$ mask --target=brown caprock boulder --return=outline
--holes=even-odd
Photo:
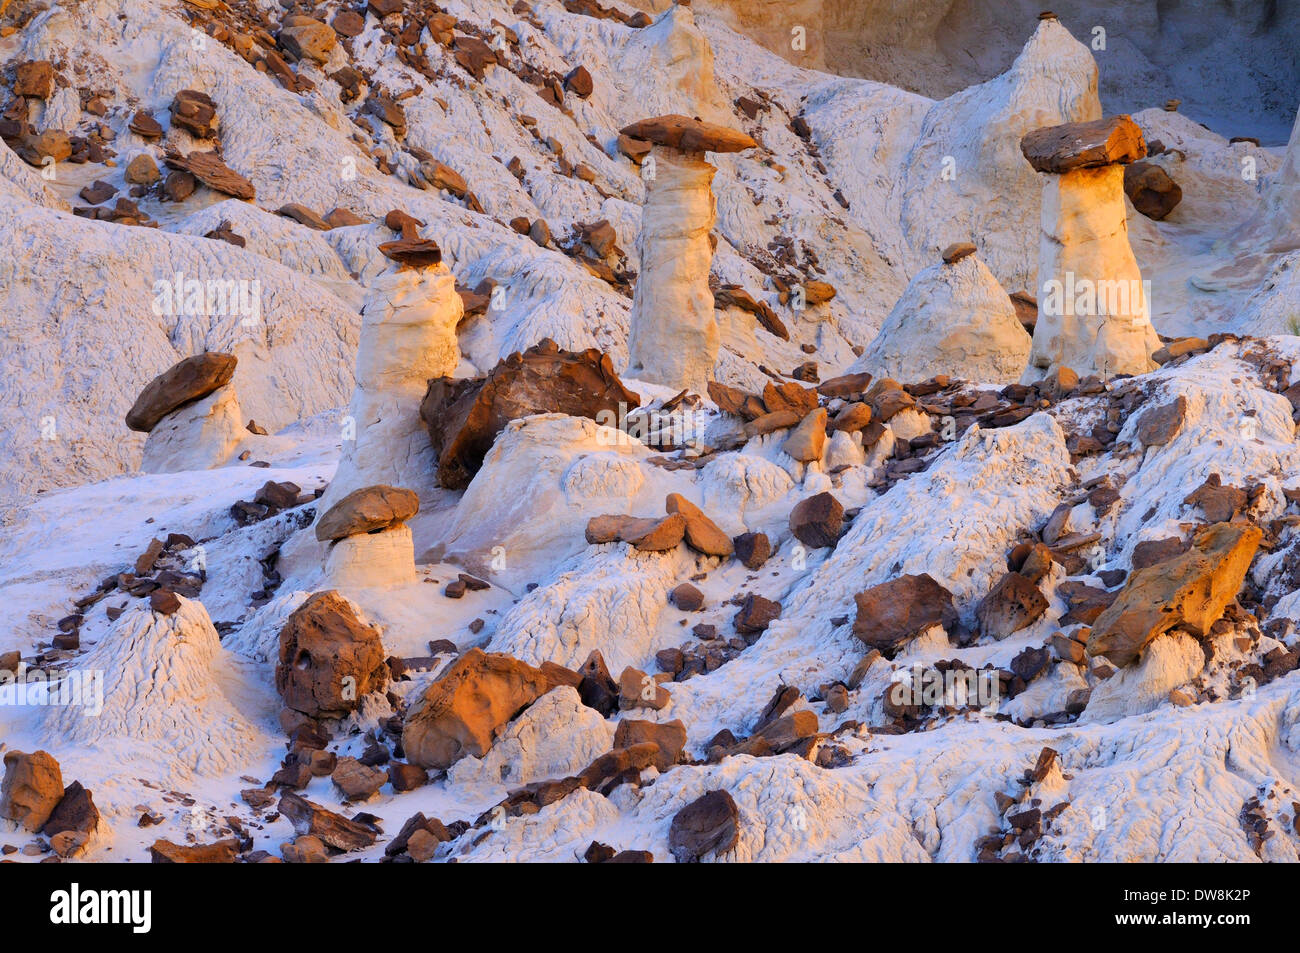
[[[503,728],[534,701],[554,688],[566,684],[576,688],[582,678],[575,673],[551,663],[536,668],[510,656],[474,648],[461,655],[410,707],[403,726],[402,743],[408,761],[428,769],[445,769],[465,756],[481,757],[488,751]]]
[[[374,485],[353,491],[331,507],[316,524],[315,533],[318,541],[335,540],[383,529],[405,522],[418,512],[419,502],[417,494],[410,490],[386,485]]]
[[[126,417],[126,424],[132,430],[149,432],[168,414],[182,406],[207,396],[231,381],[238,359],[233,355],[214,352],[207,352],[185,358],[149,382],[143,389]]]
[[[1263,534],[1249,523],[1218,523],[1199,533],[1188,552],[1132,573],[1127,584],[1111,606],[1096,618],[1086,647],[1090,656],[1102,655],[1120,667],[1136,661],[1148,642],[1177,626],[1203,638],[1237,596]]]
[[[623,387],[608,356],[595,349],[578,352],[561,350],[553,341],[546,339],[524,352],[511,354],[484,377],[458,380],[447,377],[431,380],[420,410],[438,458],[438,480],[448,489],[465,489],[475,475],[497,435],[512,420],[540,413],[562,413],[594,419],[603,411],[625,414],[639,405],[641,397]]]

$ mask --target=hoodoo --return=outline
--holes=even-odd
[[[1023,137],[1021,149],[1029,163],[1044,176],[1039,259],[1038,313],[1026,382],[1031,382],[1064,365],[1081,374],[1097,374],[1105,379],[1120,374],[1139,374],[1155,369],[1150,355],[1161,345],[1150,320],[1148,295],[1128,238],[1124,184],[1124,166],[1147,155],[1141,130],[1129,116],[1123,115],[1090,122],[1069,123],[1037,130]]]
[[[704,153],[741,152],[758,144],[742,132],[679,115],[670,115],[639,121],[620,130],[623,135],[654,144],[642,167],[646,190],[638,247],[640,269],[632,307],[628,376],[674,388],[691,388],[704,394],[718,354],[720,335],[714,314],[714,298],[708,282],[713,253],[710,232],[716,221],[716,202],[710,186],[717,169],[705,160]]]

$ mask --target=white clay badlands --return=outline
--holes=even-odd
[[[1011,14],[1014,4],[563,0],[11,0],[0,8],[0,753],[0,858],[17,862],[926,861],[1300,861],[1300,72],[1295,4],[1263,18],[1235,3],[1193,19],[1177,4],[1084,3],[1085,14]]]

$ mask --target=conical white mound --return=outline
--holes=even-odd
[[[49,707],[44,727],[51,744],[98,747],[114,753],[118,746],[166,755],[179,773],[213,774],[247,764],[256,735],[251,725],[232,706],[217,683],[223,653],[218,635],[202,603],[179,597],[180,608],[170,616],[153,611],[144,603],[124,613],[105,637],[76,662],[80,672],[102,672],[103,687],[102,709],[97,715],[86,705]]]

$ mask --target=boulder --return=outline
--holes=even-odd
[[[150,846],[149,850],[152,863],[195,863],[199,864],[234,863],[239,850],[238,838],[230,837],[208,844],[193,844],[179,845],[165,839],[159,839]]]
[[[53,64],[47,60],[20,62],[15,68],[14,95],[45,100],[50,98],[54,89],[54,73]]]
[[[1140,127],[1126,114],[1091,121],[1068,123],[1037,129],[1024,136],[1021,142],[1021,151],[1036,171],[1059,174],[1078,169],[1130,163],[1146,157],[1146,146]]]
[[[737,152],[757,147],[755,140],[743,132],[678,114],[669,114],[636,122],[621,129],[619,135],[688,153],[714,152],[718,153]]]
[[[564,79],[564,85],[567,90],[582,98],[590,97],[594,89],[593,81],[590,72],[580,64],[567,74]]]
[[[844,508],[831,492],[822,492],[802,500],[793,507],[789,516],[790,531],[798,540],[808,546],[817,548],[834,546],[838,540],[843,524]]]
[[[513,353],[484,377],[457,380],[447,376],[431,380],[419,410],[438,458],[439,483],[450,489],[464,489],[472,480],[498,433],[512,420],[539,413],[562,413],[596,419],[604,412],[616,416],[640,405],[640,396],[626,389],[614,371],[609,356],[591,348],[583,352],[563,351],[549,338],[521,354]]]
[[[1181,202],[1182,190],[1161,165],[1148,161],[1138,161],[1127,166],[1124,175],[1124,188],[1126,194],[1138,212],[1154,220],[1162,220]]]
[[[798,462],[807,463],[821,460],[826,441],[827,410],[819,407],[807,414],[786,438],[782,446],[783,451]]]
[[[199,91],[186,89],[177,92],[170,106],[171,117],[173,125],[185,130],[195,137],[202,139],[211,138],[216,132],[218,124],[215,103],[208,95]]]
[[[61,162],[71,158],[72,148],[70,137],[66,132],[56,129],[48,129],[43,132],[25,134],[14,145],[14,150],[21,158],[32,166],[45,167],[49,164]]]
[[[1183,425],[1187,409],[1187,402],[1185,396],[1179,395],[1171,402],[1144,410],[1137,422],[1136,437],[1143,447],[1162,446],[1172,441]]]
[[[146,153],[137,154],[128,164],[124,174],[126,182],[133,184],[151,185],[160,179],[161,175],[156,162],[152,156]]]
[[[702,608],[704,600],[703,593],[696,587],[690,583],[681,583],[669,592],[669,600],[677,608],[683,611],[697,611]]]
[[[297,59],[309,58],[319,64],[327,63],[330,53],[337,44],[336,30],[315,19],[303,16],[287,16],[278,36],[280,45]]]
[[[403,748],[410,762],[429,769],[446,769],[465,756],[481,757],[488,751],[503,728],[524,709],[552,689],[560,685],[579,686],[581,679],[576,673],[551,664],[536,668],[509,656],[473,648],[461,655],[410,706],[403,724],[402,737]]]
[[[43,833],[52,838],[61,834],[76,834],[75,842],[82,845],[98,827],[100,820],[100,814],[94,803],[91,793],[79,781],[74,781],[64,789],[62,797],[43,827]]]
[[[696,863],[708,854],[722,854],[734,848],[738,840],[739,828],[739,810],[730,794],[719,789],[708,792],[677,812],[671,823],[669,833],[669,847],[678,863]]]
[[[1089,655],[1101,655],[1122,668],[1137,660],[1148,643],[1176,626],[1203,639],[1238,593],[1263,535],[1256,526],[1244,523],[1219,523],[1199,532],[1188,552],[1133,572],[1115,602],[1095,619],[1087,645]]]
[[[275,675],[276,687],[287,707],[312,717],[342,717],[356,708],[365,695],[385,689],[388,673],[387,656],[376,628],[364,624],[357,618],[353,605],[336,591],[328,590],[314,594],[290,615],[280,632],[278,662]]]
[[[133,430],[149,433],[167,415],[187,404],[205,397],[232,381],[238,359],[232,354],[207,352],[186,358],[156,377],[145,386],[126,416],[126,425]]]
[[[1200,507],[1208,522],[1213,523],[1225,522],[1234,518],[1248,502],[1249,496],[1245,489],[1222,485],[1221,476],[1217,473],[1212,473],[1201,486],[1183,499],[1186,505]]]
[[[216,191],[244,200],[253,200],[256,196],[255,188],[250,181],[227,166],[223,160],[214,152],[193,152],[184,156],[174,153],[168,153],[164,163],[170,168],[191,174],[194,178]]]
[[[327,845],[341,851],[359,850],[374,845],[378,832],[376,828],[328,810],[289,790],[282,796],[278,805],[279,813],[289,820],[298,834],[314,836]]]
[[[672,550],[683,541],[686,525],[685,517],[675,513],[661,518],[639,518],[630,516],[604,515],[594,517],[589,520],[585,533],[586,541],[592,545],[620,541],[628,543],[638,550],[648,552],[662,552]]]
[[[64,796],[64,787],[59,765],[51,755],[41,749],[30,754],[10,749],[3,754],[4,777],[0,792],[0,817],[16,822],[21,827],[32,832],[40,831]]]
[[[733,620],[736,631],[750,642],[768,628],[771,622],[780,617],[782,607],[780,603],[751,593],[745,597]]]
[[[740,560],[745,567],[751,570],[756,570],[762,566],[772,554],[772,549],[770,541],[766,534],[759,532],[751,532],[739,535],[733,539],[736,558]]]
[[[857,612],[853,629],[854,635],[869,646],[888,652],[895,650],[936,624],[948,629],[958,620],[952,593],[927,574],[904,575],[856,594]]]
[[[619,722],[614,739],[614,748],[632,748],[635,744],[654,743],[658,749],[654,764],[661,773],[667,771],[681,760],[687,743],[687,733],[682,720],[675,720],[665,723],[625,718]]]
[[[669,514],[680,514],[685,520],[684,538],[688,546],[700,553],[709,556],[725,557],[731,555],[734,549],[733,541],[701,510],[678,493],[670,493],[666,500],[666,509]]]
[[[388,779],[388,771],[384,768],[366,765],[354,757],[343,757],[338,759],[331,777],[333,782],[347,801],[366,800],[374,796]]]
[[[377,485],[354,490],[334,505],[316,522],[315,533],[318,541],[335,540],[364,533],[369,533],[403,523],[418,512],[419,502],[417,494],[410,490],[384,485]]]
[[[619,710],[627,710],[637,708],[645,708],[659,710],[667,706],[670,694],[656,679],[642,671],[629,666],[620,674],[618,682],[619,690]]]
[[[1002,639],[1026,627],[1041,617],[1048,607],[1048,602],[1034,582],[1020,573],[1010,572],[1004,575],[979,605],[976,612],[982,634],[998,639]]]

